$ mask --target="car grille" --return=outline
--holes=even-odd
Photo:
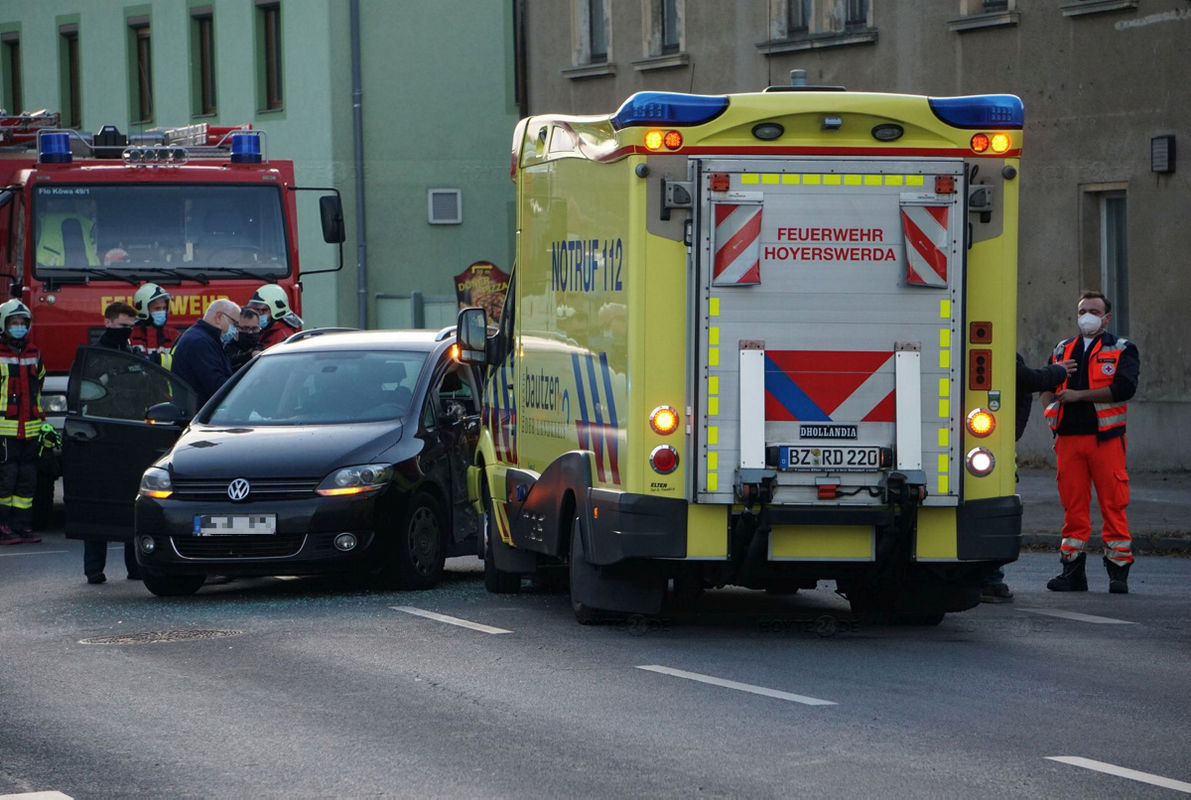
[[[271,500],[306,497],[312,494],[319,484],[319,479],[282,479],[268,478],[254,479],[250,478],[250,493],[244,502],[263,499]],[[217,480],[182,480],[174,481],[174,499],[197,499],[228,498],[228,486],[232,479],[219,479]]]
[[[216,536],[184,536],[171,538],[174,550],[180,557],[188,559],[248,559],[292,557],[300,552],[304,544],[305,534],[290,534],[288,535],[238,535]]]

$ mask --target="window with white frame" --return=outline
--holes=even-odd
[[[572,22],[573,66],[579,68],[609,64],[611,60],[612,39],[609,12],[610,0],[572,0]]]
[[[771,41],[759,44],[764,52],[782,52],[792,48],[780,46],[783,41],[799,42],[814,36],[821,46],[869,42],[876,40],[870,19],[872,7],[871,0],[770,0],[770,25]]]

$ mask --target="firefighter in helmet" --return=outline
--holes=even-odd
[[[180,334],[177,328],[167,324],[169,315],[170,294],[162,287],[155,283],[149,282],[142,285],[135,293],[133,306],[137,314],[137,320],[129,339],[129,346],[135,351],[166,368],[170,368],[172,361],[171,351]]]
[[[32,315],[29,308],[16,298],[0,304],[0,545],[40,542],[42,538],[32,533],[32,510],[45,417],[41,402],[41,387],[46,372],[38,349],[28,338]]]
[[[267,284],[260,287],[251,298],[245,307],[253,310],[259,315],[261,329],[259,343],[264,349],[282,341],[301,330],[303,323],[300,317],[291,311],[285,290],[277,284]]]

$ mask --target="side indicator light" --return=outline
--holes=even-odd
[[[659,406],[652,411],[650,415],[650,425],[655,432],[662,435],[668,435],[672,433],[677,429],[679,422],[678,414],[676,410],[669,406]]]
[[[647,149],[653,151],[659,150],[663,147],[664,133],[660,130],[653,129],[646,132],[644,139],[644,144]]]
[[[1002,133],[997,133],[992,136],[991,143],[991,150],[998,154],[1007,152],[1011,146],[1011,139],[1009,135]]]
[[[996,425],[994,415],[990,412],[981,408],[977,408],[970,412],[967,417],[967,428],[972,435],[981,438],[988,437],[995,429]]]

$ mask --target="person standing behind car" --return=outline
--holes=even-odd
[[[151,360],[167,369],[171,368],[171,351],[181,333],[176,327],[168,325],[170,294],[163,288],[157,284],[149,282],[141,286],[134,295],[134,306],[137,322],[131,333],[129,344],[133,350],[143,353]]]
[[[287,294],[284,289],[276,284],[267,284],[260,287],[245,306],[255,311],[259,316],[261,329],[260,342],[262,348],[267,348],[284,340],[302,330],[303,322],[290,308]]]
[[[217,299],[208,306],[203,318],[185,331],[174,346],[172,371],[195,390],[197,406],[201,408],[234,372],[223,348],[236,337],[236,327],[241,311],[237,304],[227,299]]]
[[[1022,355],[1016,353],[1016,422],[1015,441],[1019,441],[1024,433],[1031,409],[1033,394],[1042,391],[1051,391],[1076,370],[1077,362],[1070,359],[1035,369],[1027,366]],[[981,601],[988,603],[1005,603],[1013,601],[1013,593],[1004,581],[1004,571],[1001,566],[996,571],[990,574],[981,592]]]
[[[260,344],[261,327],[258,313],[246,306],[242,308],[235,338],[225,346],[225,351],[229,359],[233,372],[237,371],[249,361],[255,355],[264,349]]]
[[[122,302],[112,302],[104,311],[105,331],[97,342],[98,346],[122,352],[132,353],[136,352],[129,346],[129,338],[136,322],[136,309]],[[84,542],[84,571],[88,584],[103,584],[106,580],[105,569],[107,557],[108,540],[100,538],[86,538]],[[128,579],[133,580],[141,579],[131,541],[125,541],[124,546],[124,559]]]
[[[30,309],[18,299],[12,299],[0,305],[0,432],[0,545],[41,542],[41,538],[32,532],[32,506],[36,483],[41,431],[45,418],[41,403],[41,387],[46,373],[38,348],[27,339],[32,317]]]

